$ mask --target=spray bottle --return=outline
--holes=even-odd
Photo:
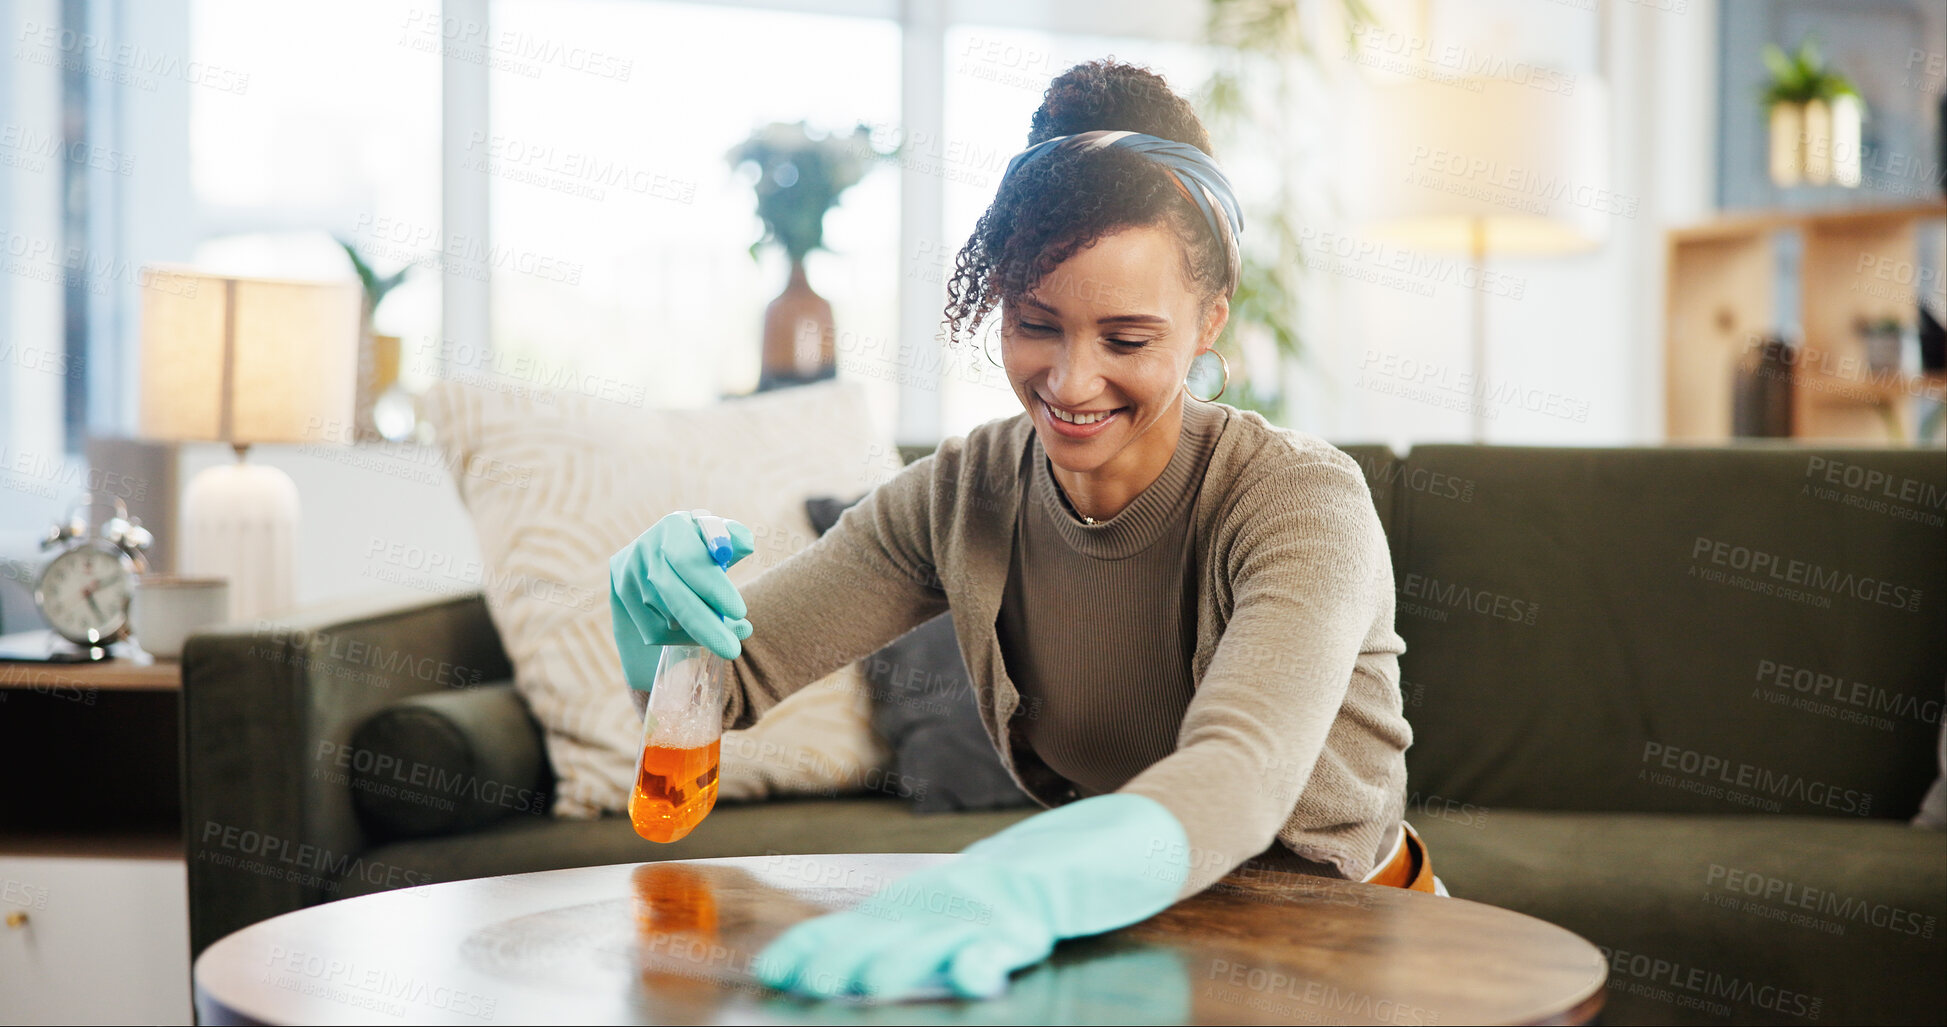
[[[637,833],[647,840],[666,843],[685,837],[713,808],[717,798],[724,681],[729,672],[728,662],[703,646],[673,644],[662,649],[645,714],[642,749],[635,786],[629,801],[629,814]],[[701,509],[691,513],[717,565],[727,570],[735,555],[725,522]]]

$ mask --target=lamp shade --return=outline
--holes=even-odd
[[[1606,89],[1586,76],[1574,79],[1550,78],[1554,91],[1503,79],[1446,79],[1377,87],[1372,97],[1366,174],[1360,175],[1362,210],[1371,232],[1408,247],[1431,250],[1481,250],[1504,255],[1561,253],[1600,245],[1613,218],[1636,216],[1636,200],[1610,191]]]
[[[188,441],[221,441],[236,444],[331,441],[344,437],[352,412],[362,300],[359,284],[242,278],[172,268],[153,279],[169,286],[143,289],[140,431],[149,438]]]

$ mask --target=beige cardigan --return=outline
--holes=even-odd
[[[1192,516],[1201,582],[1192,675],[1197,684],[1172,753],[1133,778],[1121,791],[1151,796],[1178,817],[1190,842],[1190,873],[1179,897],[1195,894],[1278,839],[1295,854],[1357,880],[1366,875],[1403,814],[1410,728],[1403,717],[1396,659],[1405,645],[1393,629],[1394,590],[1388,545],[1356,461],[1316,437],[1272,426],[1257,414],[1218,404],[1225,416]],[[947,440],[846,511],[828,533],[743,588],[754,633],[735,662],[725,710],[725,728],[745,728],[790,693],[875,650],[938,613],[950,610],[985,726],[1015,780],[1043,805],[1063,802],[1058,782],[1022,779],[1009,724],[1021,711],[1019,694],[1006,674],[995,626],[1009,567],[1016,515],[1027,481],[1032,424],[1025,412]]]

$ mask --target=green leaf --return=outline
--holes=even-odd
[[[887,154],[871,146],[871,127],[860,122],[848,133],[813,134],[803,120],[795,123],[777,122],[755,129],[746,140],[727,152],[726,158],[734,168],[753,163],[759,173],[753,187],[764,232],[755,246],[776,242],[794,261],[823,246],[823,218],[849,188],[861,181]]]
[[[382,278],[376,279],[371,288],[377,299],[381,299],[393,289],[400,285],[412,269],[413,265],[408,264],[392,275]]]
[[[352,243],[340,237],[334,237],[347,254],[362,285],[369,302],[375,283],[375,274],[372,268],[365,262]]]
[[[1823,66],[1823,61],[1814,36],[1807,35],[1801,42],[1796,59],[1797,63],[1806,74],[1808,78],[1816,75]]]
[[[1205,28],[1206,41],[1218,50],[1219,62],[1194,96],[1217,145],[1238,142],[1276,120],[1280,111],[1264,109],[1289,93],[1308,70],[1319,70],[1320,50],[1307,33],[1300,0],[1209,0]],[[1280,190],[1262,204],[1245,203],[1246,234],[1240,281],[1230,304],[1230,321],[1215,346],[1230,363],[1232,378],[1223,402],[1256,411],[1275,423],[1284,417],[1289,400],[1279,382],[1251,383],[1240,340],[1249,334],[1268,339],[1281,360],[1307,361],[1310,352],[1296,327],[1304,304],[1301,286],[1305,270],[1298,238],[1299,213],[1286,190]],[[1341,0],[1350,47],[1359,28],[1379,22],[1365,0]],[[1267,91],[1273,99],[1258,99]]]
[[[333,237],[347,254],[360,281],[365,299],[365,313],[368,319],[389,292],[403,282],[414,265],[409,263],[390,276],[381,277],[361,256],[353,243],[341,237]]]
[[[1848,77],[1827,67],[1814,36],[1807,35],[1790,55],[1775,44],[1767,44],[1760,50],[1760,57],[1771,76],[1760,91],[1761,103],[1767,107],[1782,103],[1802,104],[1817,100],[1830,100],[1842,96],[1860,96],[1857,87]]]

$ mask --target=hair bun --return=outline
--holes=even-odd
[[[1212,150],[1208,134],[1189,102],[1171,90],[1161,75],[1136,65],[1106,59],[1079,64],[1052,80],[1032,120],[1028,146],[1059,136],[1097,130],[1135,131],[1191,145],[1209,154]]]

